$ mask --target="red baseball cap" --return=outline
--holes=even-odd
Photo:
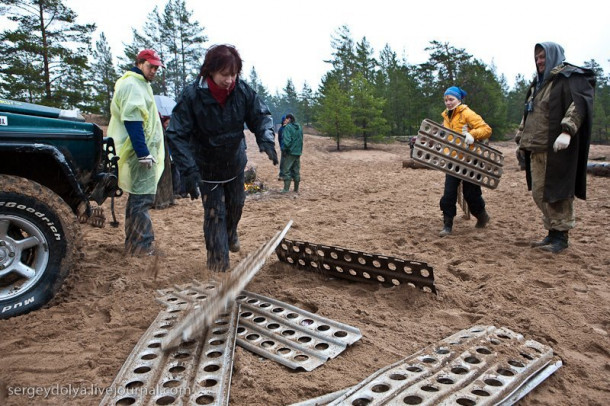
[[[151,65],[156,66],[165,67],[162,62],[159,55],[155,50],[151,49],[146,49],[141,51],[140,51],[137,56],[138,61],[139,60],[144,59],[150,63]]]

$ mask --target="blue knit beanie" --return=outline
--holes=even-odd
[[[461,101],[467,94],[464,90],[456,86],[451,86],[453,87],[450,87],[445,91],[444,96],[450,95],[455,97],[459,100]]]

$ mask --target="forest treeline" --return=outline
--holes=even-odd
[[[467,103],[484,118],[493,129],[493,139],[511,138],[522,118],[524,96],[532,78],[518,75],[512,87],[508,86],[506,78],[465,50],[444,42],[430,41],[425,50],[429,56],[426,62],[412,65],[387,45],[377,53],[365,37],[355,41],[348,26],[340,26],[331,36],[332,53],[327,61],[329,68],[315,90],[306,82],[300,90],[295,87],[288,70],[285,88],[272,94],[259,79],[255,68],[241,74],[269,106],[277,123],[286,112],[292,112],[303,123],[336,140],[339,149],[342,137],[360,137],[366,149],[368,141],[381,141],[390,137],[416,134],[423,118],[440,119],[443,92],[448,86],[459,85],[468,91]],[[133,38],[123,48],[116,64],[104,33],[100,33],[96,42],[91,39],[96,30],[96,24],[77,22],[78,16],[60,0],[0,0],[0,17],[11,21],[0,33],[0,97],[64,108],[77,108],[84,112],[108,116],[115,81],[132,65],[138,50],[151,47],[159,52],[166,66],[152,84],[155,94],[162,94],[176,99],[186,84],[197,76],[208,42],[204,26],[194,19],[184,0],[169,0],[161,11],[157,6],[149,13],[144,27],[132,28]],[[597,78],[594,112],[593,142],[610,143],[610,78],[596,61],[592,59],[582,65],[594,70]]]

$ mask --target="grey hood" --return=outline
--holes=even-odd
[[[556,43],[552,42],[544,42],[535,44],[535,51],[537,47],[542,47],[545,51],[546,56],[545,69],[544,73],[542,75],[538,73],[537,76],[537,87],[539,88],[541,84],[545,82],[549,78],[551,70],[565,61],[564,50],[562,46]]]

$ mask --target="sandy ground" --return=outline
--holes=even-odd
[[[519,403],[523,405],[607,405],[610,394],[610,307],[609,270],[610,178],[588,176],[588,201],[576,201],[577,226],[570,234],[570,248],[559,256],[529,248],[529,242],[545,236],[540,216],[526,188],[524,173],[518,170],[512,142],[491,144],[505,153],[504,173],[497,190],[483,190],[491,220],[487,229],[474,229],[474,221],[456,217],[453,236],[439,238],[442,217],[437,204],[442,193],[444,174],[438,171],[401,167],[409,152],[407,144],[373,145],[365,152],[358,143],[347,142],[345,151],[337,152],[332,140],[306,134],[302,168],[301,194],[281,194],[276,170],[248,136],[248,156],[268,190],[258,197],[248,197],[239,230],[242,252],[231,255],[232,265],[260,246],[292,219],[288,238],[426,262],[434,268],[438,296],[404,286],[390,288],[329,278],[324,275],[298,271],[272,257],[246,288],[361,329],[363,338],[343,353],[311,372],[296,372],[236,347],[230,397],[233,405],[285,405],[352,386],[378,370],[456,332],[478,324],[504,326],[553,348],[565,365]],[[162,308],[155,300],[155,290],[206,277],[201,202],[180,199],[176,206],[152,212],[157,242],[167,254],[158,261],[123,256],[124,197],[117,201],[119,228],[84,226],[84,255],[54,306],[19,317],[0,321],[0,377],[5,395],[0,404],[18,405],[41,404],[98,405],[102,392],[72,397],[15,395],[15,387],[109,387],[134,346]],[[610,157],[610,147],[593,146],[591,155]],[[103,204],[109,217],[109,202]]]

